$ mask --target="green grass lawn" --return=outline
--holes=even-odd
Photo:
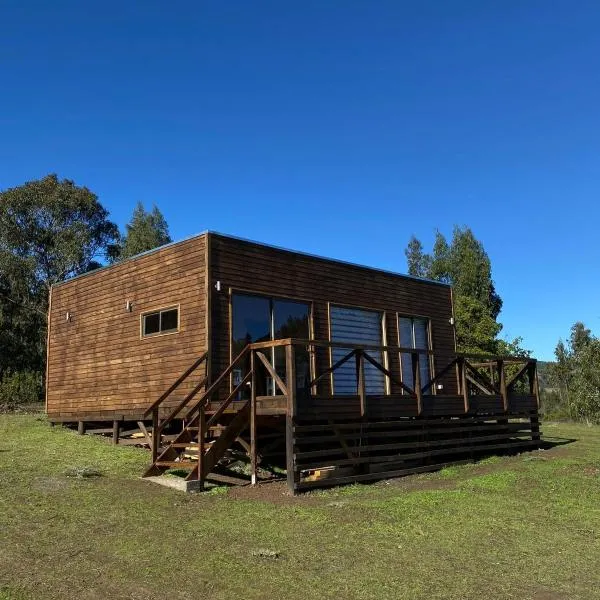
[[[544,424],[545,437],[573,438],[578,441],[548,450],[445,469],[441,472],[362,486],[357,485],[293,497],[286,496],[282,484],[271,484],[271,494],[255,494],[251,488],[187,495],[139,479],[150,457],[146,450],[112,446],[109,441],[50,426],[37,415],[0,415],[0,599],[41,598],[238,599],[377,599],[398,598],[521,599],[600,598],[600,427]],[[70,468],[87,466],[101,470],[101,477],[79,479],[66,476]]]

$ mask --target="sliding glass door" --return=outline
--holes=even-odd
[[[274,298],[248,294],[234,293],[232,297],[232,357],[237,356],[247,344],[287,338],[310,339],[310,304],[293,300]],[[308,392],[310,378],[310,361],[307,347],[295,346],[296,362],[296,383],[298,393]],[[285,347],[266,349],[264,352],[280,377],[285,381],[286,370]],[[257,395],[275,395],[281,393],[270,376],[257,381]],[[249,366],[249,362],[242,368],[235,371],[233,385],[242,378]]]
[[[425,350],[430,350],[429,337],[429,320],[425,318],[400,316],[398,320],[400,347]],[[414,386],[414,380],[412,366],[412,358],[410,353],[401,353],[402,379],[403,383],[412,389]],[[430,380],[430,359],[428,354],[420,354],[419,361],[421,384],[422,386]]]

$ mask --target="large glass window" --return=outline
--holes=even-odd
[[[398,321],[400,346],[404,348],[411,348],[425,350],[430,350],[429,337],[429,320],[424,318],[400,316]],[[401,353],[402,379],[403,383],[413,390],[414,382],[412,367],[412,358],[410,353]],[[422,386],[430,380],[430,360],[429,355],[424,354],[420,354],[419,358],[419,362],[421,381]]]
[[[383,346],[383,316],[381,312],[346,307],[330,306],[330,317],[331,341],[376,346]],[[334,394],[357,394],[356,360],[351,359],[333,372]],[[366,392],[370,394],[385,394],[385,374],[366,360],[364,366]],[[334,364],[348,354],[351,348],[332,348],[332,363]],[[383,352],[375,350],[367,350],[366,352],[383,365]]]
[[[232,313],[233,317],[232,336],[232,348],[233,358],[239,354],[247,344],[251,343],[267,341],[271,339],[271,308],[269,299],[258,296],[235,294],[232,299]]]
[[[309,305],[295,301],[279,299],[272,299],[273,321],[273,339],[283,339],[287,338],[310,339],[309,312]],[[297,392],[308,391],[310,379],[310,359],[307,346],[295,346],[296,378]],[[286,368],[285,347],[278,347],[273,349],[273,363],[279,376],[285,380]]]
[[[260,342],[287,338],[310,339],[310,304],[297,301],[244,294],[234,294],[232,300],[232,349],[234,358],[249,343]],[[307,347],[295,346],[296,364],[296,377],[297,393],[308,391],[310,379],[310,359]],[[285,381],[286,373],[285,347],[279,347],[264,350],[279,376]],[[274,383],[272,378],[268,377],[263,381],[258,381],[257,395],[273,395],[281,393]],[[234,386],[243,376],[242,367],[234,372]],[[248,363],[243,371],[246,372],[249,367]]]

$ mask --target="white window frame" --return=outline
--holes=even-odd
[[[146,311],[140,314],[140,339],[146,339],[175,334],[181,332],[181,315],[180,304],[169,306]],[[176,329],[171,329],[164,331],[159,330],[158,332],[147,334],[145,332],[145,319],[149,316],[159,314],[159,328],[160,326],[162,313],[177,310],[177,325]]]

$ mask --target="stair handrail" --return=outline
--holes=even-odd
[[[151,405],[146,410],[143,415],[145,419],[156,409],[182,384],[203,362],[207,360],[208,352],[204,352],[166,391]]]
[[[200,407],[206,407],[212,395],[221,385],[225,379],[229,376],[240,360],[246,356],[250,350],[251,346],[250,344],[245,346],[243,350],[237,355],[229,365],[205,391],[197,400],[193,406],[189,408],[187,415],[188,419],[192,418],[192,416]],[[231,401],[231,398],[225,399]]]

